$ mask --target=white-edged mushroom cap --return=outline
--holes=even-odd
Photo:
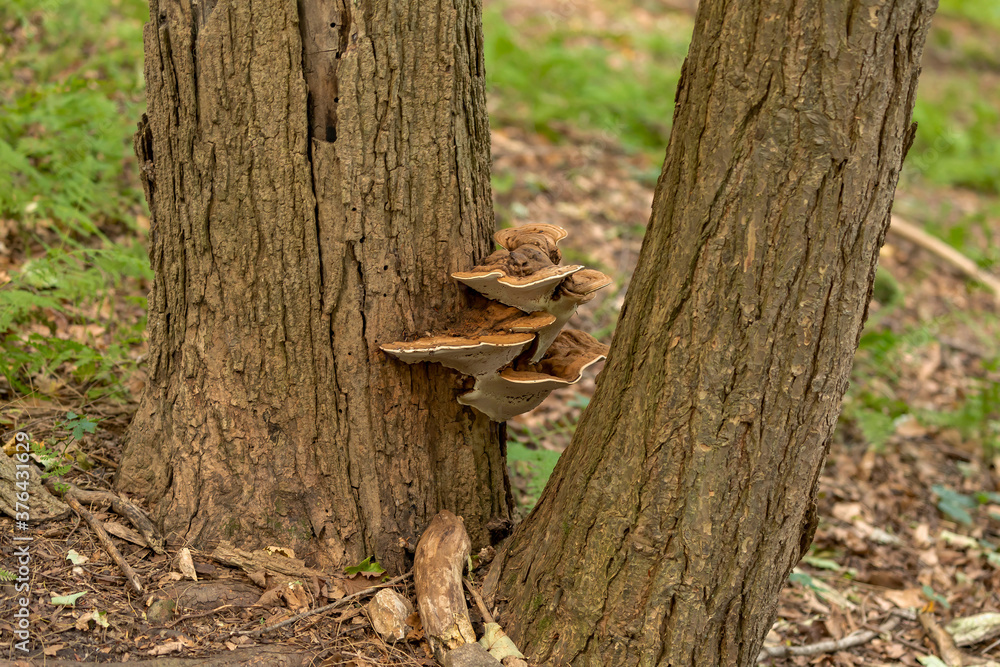
[[[552,390],[576,383],[580,380],[585,369],[605,358],[608,348],[586,333],[578,330],[568,330],[559,334],[549,353],[539,364],[530,364],[520,369],[508,368],[496,375],[486,375],[477,379],[473,390],[458,397],[460,403],[474,407],[495,421],[503,421],[533,409],[539,405]]]
[[[554,321],[540,330],[534,352],[530,361],[535,364],[540,361],[564,326],[569,320],[579,305],[592,300],[598,290],[611,284],[611,278],[597,270],[585,269],[575,273],[562,282],[550,301],[545,306],[545,310],[555,316]]]
[[[584,303],[592,299],[595,292],[611,284],[613,279],[601,272],[593,269],[585,269],[571,275],[560,286],[559,295],[564,295],[574,299],[579,303]]]
[[[555,290],[565,278],[585,268],[580,265],[549,266],[526,277],[509,276],[503,270],[497,269],[485,271],[455,272],[452,277],[487,297],[529,313],[547,309]]]
[[[495,373],[510,363],[533,343],[534,335],[530,333],[510,333],[480,336],[473,338],[464,338],[452,336],[434,336],[420,339],[410,342],[393,343],[380,346],[383,351],[407,363],[436,362],[467,375],[478,376]]]

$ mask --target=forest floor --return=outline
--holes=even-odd
[[[964,665],[1000,663],[1000,319],[995,296],[925,248],[890,232],[881,254],[879,281],[841,420],[820,485],[820,524],[812,547],[784,587],[762,662],[772,665],[897,665],[937,667],[961,660]],[[418,629],[398,645],[384,642],[372,631],[366,595],[348,597],[380,581],[375,573],[304,574],[283,580],[223,564],[206,553],[191,553],[198,583],[184,575],[176,544],[158,556],[106,509],[92,509],[146,589],[135,595],[87,522],[73,514],[32,525],[32,644],[36,665],[117,662],[158,657],[197,658],[219,654],[276,665],[433,665]],[[601,108],[580,104],[577,122],[557,110],[545,117],[546,100],[502,95],[517,72],[500,72],[492,97],[495,204],[500,225],[537,221],[563,226],[571,235],[563,243],[567,260],[602,270],[616,281],[569,323],[609,342],[640,248],[663,152],[647,148],[670,132],[668,121],[657,125],[622,111],[603,118]],[[599,0],[495,0],[486,7],[516,29],[509,42],[493,43],[493,57],[517,56],[518,39],[538,38],[541,66],[560,71],[563,55],[577,47],[616,71],[658,67],[658,53],[676,68],[692,24],[689,2],[640,2],[626,10]],[[120,453],[120,446],[144,380],[141,364],[120,366],[120,393],[101,397],[91,392],[94,379],[69,370],[33,374],[29,394],[0,378],[0,428],[26,430],[57,463],[72,466],[63,478],[83,488],[109,489]],[[938,172],[957,173],[955,146],[971,151],[986,140],[941,121],[940,141],[915,146],[911,159],[920,169],[904,174],[894,211],[901,217],[932,232],[995,274],[1000,263],[1000,210],[996,172],[947,183]],[[592,374],[573,391],[556,392],[539,409],[510,422],[511,470],[518,501],[528,511],[593,392]],[[977,95],[995,95],[1000,83],[1000,32],[946,14],[931,41],[923,83],[944,98],[956,94],[947,84],[959,67],[975,67]],[[53,307],[44,318],[21,323],[20,334],[88,341],[110,335],[100,322],[141,322],[146,281],[134,276],[119,281],[116,299],[96,304],[90,320]],[[56,233],[25,239],[22,225],[0,216],[0,285],[7,274],[28,273],[32,248]],[[301,604],[314,607],[341,599],[342,606],[264,635],[246,634],[289,618]],[[15,628],[16,581],[0,588],[0,636],[9,637]],[[101,231],[115,244],[147,225],[140,207],[132,207],[135,230],[109,223]],[[2,517],[3,568],[12,569],[14,521]],[[960,634],[952,622],[988,612],[999,616],[979,617],[980,635]],[[138,338],[128,343],[130,359],[141,358],[145,344]],[[301,593],[279,595],[276,586],[299,580]],[[0,661],[22,657],[12,645],[0,648]],[[635,36],[653,32],[659,41],[650,46]],[[134,184],[135,167],[126,167],[121,178]],[[982,111],[994,134],[1000,129],[997,119]],[[403,581],[396,588],[412,598],[412,586]],[[925,114],[920,123],[933,127],[937,117]],[[36,287],[48,278],[35,272]]]

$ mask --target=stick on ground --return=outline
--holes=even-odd
[[[890,632],[901,622],[898,618],[893,617],[880,626],[877,631],[867,630],[856,632],[839,640],[829,640],[803,646],[764,646],[757,659],[758,663],[768,658],[798,656],[810,656],[828,653],[833,653],[864,644],[881,635]]]
[[[985,285],[994,295],[1000,305],[1000,280],[994,276],[981,269],[976,263],[946,243],[929,234],[913,224],[896,216],[892,216],[889,232],[893,233],[931,252],[947,262],[967,276]]]
[[[259,636],[289,625],[307,617],[331,611],[358,598],[373,594],[383,588],[394,586],[411,576],[412,572],[408,572],[387,581],[346,596],[334,602],[319,608],[300,613],[276,624],[249,631],[243,631],[232,633],[238,636]]]
[[[135,592],[143,595],[144,589],[137,574],[114,545],[110,537],[99,521],[88,511],[80,503],[73,495],[67,494],[64,499],[70,507],[87,522],[94,531],[102,545],[123,572]]]

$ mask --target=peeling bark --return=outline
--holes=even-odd
[[[641,255],[594,399],[533,514],[515,531],[505,558],[497,558],[493,574],[506,607],[500,621],[526,654],[545,665],[753,665],[773,619],[779,590],[813,537],[817,485],[858,343],[901,164],[912,135],[910,121],[922,49],[935,0],[755,0],[744,2],[703,0],[679,87],[674,126]]]
[[[337,565],[375,555],[389,570],[403,570],[422,527],[442,507],[461,515],[477,548],[490,541],[486,523],[511,519],[498,427],[454,400],[460,389],[455,375],[435,365],[407,366],[385,356],[377,346],[432,329],[469,307],[469,296],[447,276],[475,265],[490,253],[494,228],[489,183],[489,135],[485,103],[480,8],[476,2],[288,0],[151,0],[151,21],[145,29],[148,114],[135,138],[152,219],[150,258],[156,276],[149,300],[150,382],[129,432],[117,486],[146,497],[169,539],[199,545],[226,539],[246,549],[274,544],[291,546],[311,563]]]

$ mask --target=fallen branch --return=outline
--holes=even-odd
[[[383,588],[394,586],[411,576],[412,572],[408,572],[404,574],[387,581],[346,596],[334,602],[319,608],[300,613],[273,625],[248,631],[233,632],[230,636],[258,636],[292,624],[302,619],[315,615],[328,612],[342,606],[351,601],[364,596],[373,594]]]
[[[893,616],[876,630],[865,630],[853,633],[838,640],[828,640],[804,646],[764,646],[758,656],[757,663],[769,658],[796,656],[811,656],[820,654],[833,653],[864,644],[881,635],[892,631],[901,621]]]
[[[136,593],[143,594],[144,589],[137,574],[114,545],[109,535],[99,521],[87,510],[83,507],[73,494],[67,494],[64,499],[70,507],[87,522],[94,531],[100,543],[120,568]]]
[[[57,481],[53,480],[53,485],[68,486],[69,490],[63,495],[75,497],[79,502],[94,505],[110,506],[112,511],[128,520],[137,530],[150,548],[157,554],[165,554],[164,540],[143,511],[138,506],[110,491],[92,490],[84,490],[61,479]]]
[[[964,657],[962,653],[956,646],[950,634],[941,627],[934,619],[931,613],[918,613],[918,619],[926,634],[938,648],[940,656],[949,667],[964,667]]]
[[[947,262],[967,276],[983,284],[993,293],[996,300],[1000,305],[1000,279],[983,270],[973,261],[948,244],[922,230],[918,227],[896,216],[892,216],[889,231],[931,252]]]

